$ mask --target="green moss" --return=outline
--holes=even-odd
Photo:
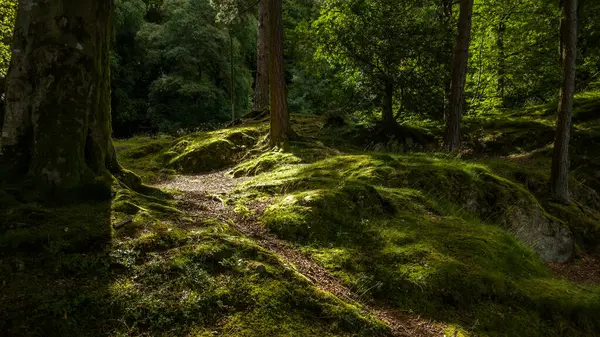
[[[50,334],[80,336],[115,335],[151,335],[155,336],[232,334],[244,336],[386,336],[390,333],[387,327],[353,307],[319,291],[294,271],[281,263],[279,258],[261,248],[218,219],[195,219],[175,208],[176,202],[171,198],[160,198],[143,194],[114,185],[114,201],[75,204],[61,207],[33,204],[22,204],[7,192],[0,197],[0,204],[6,212],[0,221],[0,297],[11,306],[0,306],[0,330],[11,335],[45,335]],[[112,226],[128,216],[132,220],[115,230]]]
[[[502,335],[516,333],[523,336],[588,334],[600,328],[594,320],[593,310],[600,310],[599,288],[587,288],[583,291],[573,284],[553,281],[539,257],[507,233],[520,216],[553,220],[542,208],[536,197],[517,181],[497,175],[486,165],[461,161],[438,154],[393,155],[371,153],[337,156],[307,164],[290,164],[281,166],[275,171],[259,175],[245,184],[240,193],[274,195],[274,199],[261,219],[270,230],[288,241],[300,243],[309,254],[352,288],[367,296],[389,300],[395,307],[458,325],[483,335]],[[569,300],[556,292],[590,294],[591,301],[577,296]],[[579,315],[580,323],[571,320],[572,315]],[[508,315],[512,311],[522,316]]]
[[[264,132],[266,132],[265,125],[261,124],[249,127],[239,127],[209,132],[194,133],[177,139],[167,138],[150,139],[144,136],[123,141],[115,141],[115,145],[120,162],[125,167],[134,171],[141,176],[143,180],[150,183],[166,179],[177,173],[202,173],[225,168],[235,163],[258,141],[258,137]]]
[[[247,176],[252,176],[272,170],[276,167],[299,163],[302,160],[294,155],[295,154],[276,151],[278,152],[268,152],[261,154],[257,157],[243,162],[235,167],[232,172],[234,177]]]
[[[467,117],[466,126],[475,159],[465,161],[439,152],[396,155],[358,151],[370,147],[404,152],[406,143],[391,143],[362,137],[364,130],[348,124],[332,132],[315,116],[293,116],[294,129],[306,137],[277,151],[256,146],[267,129],[266,123],[192,134],[179,138],[138,138],[115,142],[121,163],[128,169],[113,188],[113,200],[59,207],[21,202],[22,195],[0,188],[0,205],[4,213],[0,223],[0,296],[11,308],[0,306],[0,330],[15,335],[40,335],[51,331],[59,335],[108,335],[365,336],[387,336],[389,329],[359,309],[322,292],[285,265],[280,258],[254,244],[221,219],[199,219],[178,210],[176,200],[140,183],[161,180],[179,172],[200,173],[234,166],[233,176],[253,176],[228,201],[238,213],[250,215],[253,208],[246,202],[260,200],[270,203],[261,220],[269,230],[299,247],[365,299],[378,299],[393,307],[449,324],[446,334],[493,336],[570,336],[593,335],[599,330],[600,287],[576,285],[552,278],[540,258],[512,236],[514,222],[546,221],[571,227],[581,249],[588,251],[599,249],[598,147],[582,145],[598,143],[597,94],[578,95],[575,109],[571,184],[576,202],[566,207],[545,202],[551,151],[549,146],[554,111],[551,105]],[[439,128],[424,122],[416,126],[437,132]],[[477,154],[513,156],[481,159]]]

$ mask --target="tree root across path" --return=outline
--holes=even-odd
[[[444,329],[441,325],[415,315],[402,312],[387,305],[371,299],[365,299],[359,294],[346,287],[339,279],[318,264],[308,255],[286,241],[280,239],[268,232],[266,228],[260,224],[259,218],[268,205],[264,202],[248,205],[253,211],[250,215],[238,214],[225,204],[222,200],[233,191],[237,184],[243,182],[245,178],[233,178],[221,172],[195,176],[179,176],[172,180],[162,184],[157,187],[183,192],[177,196],[184,211],[189,212],[201,218],[218,219],[229,223],[240,232],[263,248],[280,256],[286,266],[294,270],[309,280],[319,289],[330,293],[347,303],[360,306],[365,312],[376,317],[387,324],[390,328],[393,336],[444,336]]]

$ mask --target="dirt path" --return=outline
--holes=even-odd
[[[281,256],[285,262],[309,280],[320,289],[336,296],[345,302],[353,304],[359,303],[363,309],[390,326],[393,336],[408,336],[439,337],[444,336],[444,330],[440,325],[414,315],[408,314],[371,300],[367,301],[348,288],[337,278],[324,268],[319,265],[309,256],[286,241],[279,239],[270,233],[259,223],[258,219],[267,205],[263,203],[257,203],[250,205],[254,212],[249,216],[240,215],[234,212],[222,202],[220,197],[224,197],[231,193],[239,183],[244,182],[245,178],[232,178],[223,171],[204,175],[190,176],[179,176],[168,182],[159,185],[157,187],[184,192],[177,196],[185,210],[201,217],[217,218],[224,221],[233,220],[235,228],[248,237],[253,239],[260,246]]]

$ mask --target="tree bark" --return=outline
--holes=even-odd
[[[290,138],[294,135],[289,123],[289,119],[284,69],[284,63],[283,50],[284,52],[283,39],[282,8],[282,0],[267,0],[268,4],[269,36],[269,53],[268,62],[269,68],[270,100],[271,117],[270,118],[270,141],[273,146],[281,144]]]
[[[498,53],[497,84],[497,94],[500,100],[501,107],[505,107],[506,85],[506,64],[505,41],[506,24],[503,18],[498,26],[497,35],[497,41],[496,41]]]
[[[569,145],[576,71],[577,45],[578,18],[577,14],[578,0],[564,0],[562,3],[563,16],[561,20],[561,69],[563,78],[557,115],[556,130],[554,144],[550,186],[550,196],[552,200],[566,204],[570,202],[568,181],[569,159]]]
[[[443,49],[444,57],[446,61],[444,62],[445,70],[444,76],[445,94],[441,107],[444,121],[448,121],[448,100],[450,96],[451,88],[451,77],[453,58],[453,49],[454,45],[453,41],[454,37],[453,18],[453,4],[454,0],[440,0],[440,20],[445,28],[445,40]]]
[[[469,48],[471,31],[473,4],[473,0],[462,0],[460,4],[460,10],[458,26],[458,31],[454,53],[451,85],[447,118],[446,133],[446,147],[451,151],[455,151],[459,149],[460,145],[460,134],[463,104],[463,100],[469,54]]]
[[[258,26],[257,49],[257,66],[253,104],[253,111],[261,111],[267,109],[269,104],[269,88],[268,65],[268,27],[267,4],[268,0],[259,0],[258,7]]]
[[[396,124],[396,122],[393,111],[393,105],[394,83],[390,80],[386,80],[385,84],[383,102],[382,109],[383,121],[385,126],[390,128]]]
[[[111,37],[111,15],[113,7],[113,0],[21,0],[18,7],[13,46],[13,55],[7,78],[6,95],[6,108],[3,120],[0,141],[0,159],[11,176],[34,179],[38,188],[46,190],[66,190],[75,189],[97,181],[109,183],[110,173],[120,172],[111,138],[109,49]]]

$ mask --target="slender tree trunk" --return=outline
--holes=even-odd
[[[469,49],[471,29],[473,5],[473,0],[462,0],[460,4],[460,10],[458,26],[458,31],[454,53],[452,72],[452,78],[447,118],[446,135],[446,147],[451,151],[456,151],[460,146],[460,134],[463,104],[463,100],[469,54]]]
[[[499,24],[497,32],[497,41],[496,41],[498,53],[497,84],[497,94],[500,100],[500,104],[503,108],[505,106],[506,86],[506,60],[505,45],[504,41],[506,29],[506,24],[503,19]]]
[[[269,53],[268,62],[269,68],[270,100],[271,117],[270,118],[270,137],[271,145],[279,145],[294,135],[289,123],[289,118],[287,102],[284,68],[284,63],[283,50],[284,52],[283,39],[282,8],[282,0],[267,0],[269,5],[268,9],[269,27]]]
[[[575,84],[577,49],[577,42],[578,20],[577,14],[578,0],[563,0],[563,16],[561,22],[561,67],[563,79],[561,88],[560,99],[558,110],[553,155],[550,186],[550,196],[552,200],[566,204],[570,202],[568,187],[569,152],[568,154],[570,136],[571,122]]]
[[[440,20],[445,28],[446,35],[444,45],[444,54],[446,71],[444,75],[445,97],[441,106],[443,115],[444,121],[448,121],[448,98],[450,97],[451,83],[451,77],[453,58],[453,49],[454,45],[453,40],[454,35],[453,20],[453,0],[441,0],[440,5],[441,9]]]
[[[111,31],[112,0],[56,0],[52,1],[20,0],[13,43],[13,55],[7,78],[6,95],[6,108],[3,120],[0,141],[0,159],[12,176],[33,179],[38,187],[45,190],[66,190],[78,188],[97,181],[99,177],[106,178],[105,182],[109,182],[110,172],[120,172],[111,140],[109,50]]]
[[[268,65],[268,26],[267,5],[268,0],[259,0],[258,7],[258,27],[257,50],[257,68],[253,104],[253,110],[258,111],[262,111],[268,108],[269,102],[269,88]]]
[[[384,125],[391,128],[396,122],[393,112],[393,103],[394,85],[392,80],[386,80],[385,84],[382,111]]]

